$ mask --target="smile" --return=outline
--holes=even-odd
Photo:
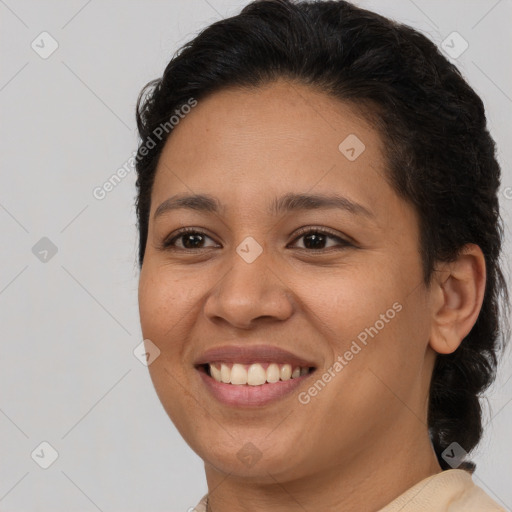
[[[312,367],[296,367],[292,369],[292,364],[265,363],[239,364],[216,363],[200,365],[196,369],[209,395],[214,398],[220,403],[227,406],[239,408],[249,408],[260,407],[274,403],[292,395],[316,370]]]
[[[292,366],[292,364],[285,364],[269,363],[260,363],[247,364],[237,363],[209,363],[206,367],[207,373],[218,382],[235,385],[239,385],[260,386],[266,383],[275,383],[281,381],[287,381],[291,379],[295,379],[308,374],[313,369],[309,367]]]

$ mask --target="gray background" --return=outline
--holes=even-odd
[[[237,13],[246,2],[240,0],[94,1],[0,1],[0,103],[1,109],[0,242],[0,323],[3,337],[0,361],[0,511],[186,511],[207,491],[202,463],[180,437],[158,401],[145,366],[132,353],[142,339],[138,320],[134,170],[101,201],[92,192],[128,161],[137,144],[134,116],[136,96],[145,82],[160,75],[174,51],[210,22]],[[512,0],[459,0],[361,0],[357,3],[416,27],[439,44],[455,30],[470,44],[456,63],[485,102],[490,128],[497,143],[504,174],[502,196],[509,253],[512,199],[510,120],[512,113],[511,32]],[[512,440],[512,368],[509,351],[490,396],[485,438],[473,456],[479,465],[474,480],[509,511],[512,506]],[[48,51],[51,42],[37,37],[47,30],[60,46],[45,60],[31,48],[32,40]],[[39,443],[50,442],[59,456],[47,470],[36,464],[49,460],[50,451]],[[46,239],[33,246],[46,236],[58,250],[54,255]]]

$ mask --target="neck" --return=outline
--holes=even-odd
[[[335,465],[322,471],[295,478],[282,475],[272,475],[270,468],[262,475],[250,479],[222,473],[209,464],[205,464],[209,495],[207,512],[292,512],[301,508],[307,510],[321,510],[325,512],[359,512],[363,510],[377,512],[419,481],[442,471],[428,438],[423,437],[417,439],[413,446],[410,437],[400,437],[408,440],[407,445],[396,438],[392,443],[387,439],[380,445],[386,448],[376,452],[374,445],[368,448],[366,457],[358,453],[349,464],[346,460],[341,464]]]

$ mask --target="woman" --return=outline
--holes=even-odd
[[[250,3],[240,15],[212,24],[174,56],[160,79],[150,82],[140,94],[136,112],[140,137],[137,165],[140,282],[139,307],[151,378],[164,408],[187,443],[204,460],[208,492],[195,509],[218,512],[249,511],[503,511],[471,478],[475,465],[466,457],[482,437],[482,421],[478,395],[494,380],[501,339],[500,305],[507,292],[499,262],[502,234],[497,195],[500,173],[481,100],[429,39],[410,28],[343,1],[310,3],[270,0]]]

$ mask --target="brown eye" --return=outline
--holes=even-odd
[[[163,242],[163,248],[167,249],[190,250],[208,248],[203,246],[206,239],[212,240],[210,237],[201,231],[194,228],[185,228],[176,233],[170,238]]]
[[[303,246],[297,248],[309,251],[318,252],[335,248],[342,248],[352,246],[352,244],[331,232],[324,229],[316,228],[306,228],[294,239],[295,244],[299,239],[304,239]],[[213,241],[213,239],[202,231],[195,228],[184,228],[172,234],[168,239],[163,242],[162,248],[172,250],[192,251],[214,247],[218,247],[218,245],[205,246],[207,240]],[[330,240],[337,242],[330,246],[327,246]]]
[[[302,231],[298,237],[294,240],[304,239],[303,243],[305,247],[298,247],[301,249],[316,251],[320,251],[326,249],[330,249],[332,247],[325,247],[325,245],[329,239],[339,242],[334,245],[342,248],[353,245],[347,241],[327,230],[316,228],[307,228],[306,230]]]

